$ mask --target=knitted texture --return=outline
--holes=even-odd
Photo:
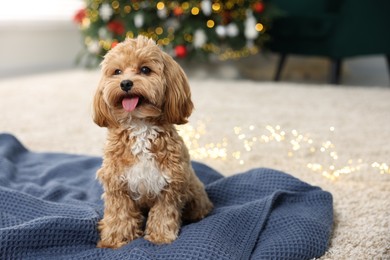
[[[29,151],[14,137],[8,134],[0,134],[0,259],[170,259],[310,259],[324,255],[331,234],[333,219],[332,196],[327,192],[307,184],[287,174],[275,170],[261,168],[228,177],[224,177],[204,164],[193,162],[194,170],[206,187],[207,192],[215,208],[205,219],[195,223],[183,223],[178,239],[169,245],[154,245],[142,238],[135,240],[119,249],[100,249],[95,247],[98,240],[97,223],[103,214],[102,188],[95,178],[95,174],[102,162],[101,158],[86,156],[55,153],[37,153]]]

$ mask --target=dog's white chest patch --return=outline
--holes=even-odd
[[[144,196],[151,197],[156,197],[170,181],[170,179],[158,166],[155,160],[155,155],[150,150],[153,142],[155,141],[162,129],[156,126],[145,124],[147,123],[141,123],[135,124],[130,127],[131,132],[130,137],[135,139],[135,141],[131,148],[132,154],[138,158],[138,162],[134,165],[125,171],[125,173],[121,176],[123,181],[126,181],[133,197],[133,199],[139,199]]]

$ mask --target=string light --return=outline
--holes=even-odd
[[[166,7],[165,6],[164,2],[158,2],[156,6],[156,7],[158,10],[162,10]]]
[[[264,28],[263,24],[259,23],[257,23],[255,27],[256,31],[257,31],[261,32]]]
[[[111,5],[113,9],[118,9],[120,5],[118,1],[113,1]]]
[[[221,9],[221,5],[217,2],[216,2],[212,4],[212,10],[215,12],[219,12]]]
[[[182,3],[181,7],[182,7],[184,11],[188,10],[190,8],[190,4],[187,2],[183,2],[185,3]]]
[[[197,7],[193,7],[191,10],[191,14],[194,15],[198,15],[200,11],[201,10]]]
[[[128,14],[129,13],[131,12],[131,6],[130,5],[126,5],[124,8],[124,12]]]
[[[189,124],[178,127],[179,132],[187,145],[192,159],[197,160],[211,159],[215,160],[228,161],[234,160],[240,165],[245,165],[247,158],[254,154],[262,154],[261,149],[266,149],[270,145],[277,146],[286,151],[285,156],[289,159],[299,156],[302,162],[302,166],[316,174],[319,174],[325,178],[334,181],[344,176],[369,168],[380,174],[390,174],[390,168],[388,164],[381,162],[366,163],[362,158],[340,161],[336,145],[330,140],[320,141],[316,140],[308,133],[301,133],[295,129],[290,130],[284,129],[279,125],[274,126],[268,125],[262,127],[258,127],[252,124],[247,127],[243,126],[233,126],[230,137],[224,137],[220,140],[214,140],[210,142],[205,141],[207,138],[206,122],[202,121],[198,121],[196,126]],[[329,131],[334,134],[335,128],[330,126]]]
[[[157,27],[155,30],[155,31],[157,35],[161,35],[163,32],[163,28],[161,27]]]
[[[212,20],[208,20],[206,24],[208,28],[213,28],[215,24],[216,23]]]

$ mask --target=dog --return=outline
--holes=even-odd
[[[98,225],[100,239],[97,246],[103,248],[118,248],[142,236],[147,240],[155,244],[168,244],[177,239],[182,221],[198,221],[205,217],[213,208],[203,185],[195,174],[191,165],[189,152],[174,125],[186,124],[193,108],[188,80],[183,70],[173,58],[161,50],[153,40],[141,35],[134,39],[128,39],[118,44],[105,55],[101,65],[102,75],[93,100],[93,120],[98,126],[107,128],[107,141],[105,146],[102,166],[97,172],[97,178],[103,186],[104,214]]]

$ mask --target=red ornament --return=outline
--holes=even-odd
[[[117,46],[118,42],[119,41],[113,41],[111,44],[111,49],[112,49]]]
[[[124,34],[125,30],[124,24],[122,22],[118,21],[114,21],[116,20],[109,22],[107,26],[108,30],[109,30],[114,33],[118,35],[120,35]]]
[[[183,14],[184,12],[182,8],[178,6],[174,8],[173,11],[173,12],[175,16],[179,16]]]
[[[230,11],[226,11],[222,13],[222,24],[224,25],[229,24],[232,20],[232,15]]]
[[[176,57],[181,58],[183,58],[187,56],[187,49],[185,45],[179,45],[175,47],[175,53]]]
[[[73,18],[73,21],[78,24],[81,24],[83,20],[86,16],[86,9],[81,9],[77,11]]]
[[[264,8],[264,3],[260,2],[258,2],[253,5],[253,10],[258,13],[259,13],[263,12],[265,7]]]

